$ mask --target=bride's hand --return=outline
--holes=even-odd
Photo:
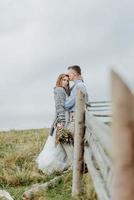
[[[64,126],[65,125],[61,122],[62,123],[57,123],[57,127],[58,129],[62,129]]]

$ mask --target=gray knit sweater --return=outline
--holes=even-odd
[[[66,119],[65,118],[65,107],[64,109],[65,102],[67,95],[67,94],[64,88],[60,87],[56,87],[55,86],[54,91],[55,107],[57,119],[57,122],[61,122],[65,123]]]

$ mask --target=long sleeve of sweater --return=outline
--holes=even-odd
[[[54,94],[55,104],[56,114],[58,119],[57,122],[61,122],[65,123],[66,119],[65,118],[65,110],[64,106],[66,98],[66,93],[64,89],[65,88],[57,87],[54,89]]]

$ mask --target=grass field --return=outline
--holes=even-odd
[[[8,191],[15,200],[21,200],[23,192],[30,188],[33,184],[38,183],[43,183],[61,174],[57,172],[50,175],[46,175],[39,171],[36,165],[35,160],[41,149],[42,148],[47,137],[48,129],[35,129],[31,130],[27,130],[21,131],[13,130],[6,132],[0,132],[0,187]],[[63,177],[61,182],[54,188],[42,193],[38,194],[34,197],[34,200],[74,200],[71,196],[72,172],[70,171]],[[87,175],[84,175],[85,190],[83,196],[79,197],[79,199],[84,200],[95,200],[97,199],[91,183],[91,181]]]

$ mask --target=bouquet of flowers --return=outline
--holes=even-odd
[[[60,143],[63,144],[71,144],[69,145],[73,144],[72,145],[74,144],[74,139],[72,133],[66,128],[60,128],[62,129],[57,129],[56,136],[56,140],[55,141],[56,145]]]

